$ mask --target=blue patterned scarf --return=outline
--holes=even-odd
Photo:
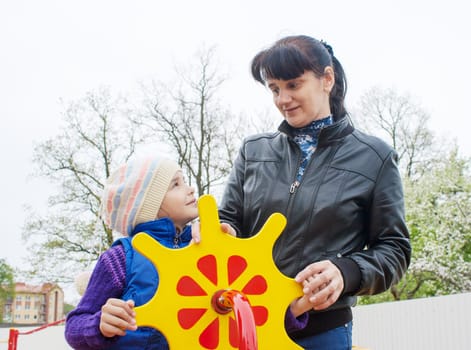
[[[306,167],[309,161],[317,146],[318,142],[318,137],[321,129],[329,125],[333,124],[333,120],[332,116],[328,116],[328,117],[318,120],[313,121],[313,122],[306,126],[301,128],[293,128],[294,140],[299,146],[301,150],[302,154],[302,160],[298,170],[296,181],[300,182],[303,175]]]

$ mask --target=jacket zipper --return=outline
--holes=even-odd
[[[181,238],[180,240],[181,232],[176,232],[174,237],[173,240],[173,248],[179,248],[180,246]]]
[[[291,140],[295,145],[297,149],[297,154],[298,158],[297,162],[297,166],[294,178],[294,181],[290,186],[289,192],[292,196],[296,191],[300,184],[300,183],[301,182],[296,179],[297,175],[298,170],[299,172],[299,167],[301,166],[302,158],[302,152],[299,146],[295,142]]]
[[[299,187],[300,183],[300,182],[296,180],[291,184],[289,192],[290,194],[294,194],[295,193],[297,188]]]

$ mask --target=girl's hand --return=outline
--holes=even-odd
[[[226,223],[221,223],[220,227],[223,232],[232,236],[236,237],[236,232],[235,230],[230,224]]]
[[[298,317],[304,313],[312,309],[312,306],[310,301],[309,300],[309,296],[303,295],[303,296],[292,301],[289,307],[290,311],[293,315],[293,316],[297,318]]]
[[[120,299],[110,298],[102,307],[101,312],[102,310],[99,328],[104,337],[123,336],[126,334],[126,330],[136,330],[137,328],[134,309],[134,300],[129,300],[125,301]]]
[[[191,224],[192,238],[192,243],[198,244],[201,240],[200,223],[201,222],[197,221]],[[221,231],[227,234],[229,234],[235,237],[236,236],[236,232],[232,226],[226,223],[221,223],[220,226]]]
[[[191,232],[192,238],[191,243],[195,243],[196,244],[200,243],[201,239],[200,232],[200,224],[199,220],[198,220],[191,222]]]

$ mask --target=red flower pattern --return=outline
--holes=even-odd
[[[218,315],[204,328],[199,337],[199,342],[202,347],[206,349],[217,349],[219,342],[219,317],[228,317],[225,315]],[[202,288],[199,283],[189,276],[182,276],[179,280],[176,288],[179,295],[188,297],[209,295],[214,291],[207,291]],[[208,309],[202,308],[181,308],[178,312],[178,322],[183,329],[189,329],[195,326]],[[215,255],[207,255],[200,258],[197,263],[198,270],[216,287],[218,283],[217,261]],[[227,277],[229,284],[229,288],[244,272],[247,268],[247,262],[242,256],[232,255],[227,259]],[[246,283],[241,292],[246,295],[260,295],[266,292],[267,288],[267,283],[264,277],[260,275],[255,275]],[[268,309],[263,306],[252,306],[252,309],[256,325],[261,326],[265,324],[268,318]],[[231,316],[229,316],[229,339],[231,346],[237,348],[239,341],[236,320]]]

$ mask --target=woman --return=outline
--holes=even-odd
[[[284,118],[277,132],[254,135],[244,140],[228,181],[220,207],[220,219],[231,226],[239,237],[249,237],[257,233],[270,215],[278,211],[287,217],[287,226],[274,246],[273,255],[278,268],[301,284],[310,304],[303,310],[310,315],[306,327],[289,333],[291,338],[306,349],[350,349],[352,333],[352,307],[356,301],[356,296],[380,293],[399,281],[409,265],[411,250],[405,219],[402,185],[397,165],[397,153],[381,140],[356,130],[351,123],[344,105],[346,81],[343,69],[329,45],[308,36],[289,36],[279,40],[271,47],[258,53],[252,61],[251,68],[253,78],[270,89],[276,106]]]

